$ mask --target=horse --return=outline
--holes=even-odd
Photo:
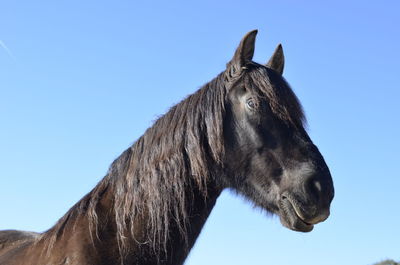
[[[316,224],[327,219],[330,213],[330,205],[334,195],[333,183],[329,169],[323,157],[308,135],[305,129],[306,119],[300,102],[283,77],[284,55],[280,43],[266,65],[252,61],[257,30],[253,30],[243,37],[232,58],[220,74],[158,118],[150,128],[112,163],[104,178],[86,195],[79,201],[50,229],[42,233],[37,233],[13,230],[0,231],[0,265],[85,265],[138,264],[142,265],[159,264],[182,264],[196,240],[218,197],[224,189],[230,189],[249,200],[264,211],[278,215],[283,226],[295,231],[310,232]]]

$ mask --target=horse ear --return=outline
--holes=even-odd
[[[281,44],[279,44],[275,50],[272,56],[266,65],[269,68],[274,70],[280,74],[282,75],[283,74],[284,64],[284,56],[283,49]]]
[[[234,72],[240,71],[242,67],[243,67],[249,62],[252,60],[254,53],[255,43],[255,39],[258,31],[257,30],[253,30],[253,31],[248,32],[242,39],[232,59],[228,65],[233,67]]]

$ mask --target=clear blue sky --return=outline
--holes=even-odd
[[[18,1],[4,0],[0,5],[0,228],[45,231],[104,176],[110,163],[145,131],[159,115],[223,70],[243,35],[250,30],[259,28],[254,61],[266,62],[277,44],[282,42],[286,56],[286,68],[284,74],[303,104],[309,121],[309,133],[324,155],[333,175],[336,191],[331,217],[308,234],[294,232],[282,227],[277,217],[267,216],[238,197],[226,191],[220,198],[187,261],[187,265],[219,264],[330,265],[372,264],[385,258],[400,260],[400,141],[400,65],[400,5],[398,1],[196,1],[94,1]]]

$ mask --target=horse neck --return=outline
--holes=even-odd
[[[90,264],[183,264],[184,261],[195,242],[221,191],[210,181],[207,190],[207,197],[204,196],[204,192],[190,185],[186,186],[187,202],[187,224],[184,235],[179,227],[175,225],[175,220],[170,220],[171,224],[168,231],[166,231],[169,236],[167,242],[166,247],[159,246],[154,249],[154,244],[148,241],[151,235],[148,234],[148,216],[145,212],[142,216],[135,218],[133,232],[132,234],[127,233],[125,249],[127,250],[121,255],[118,238],[117,223],[115,217],[114,200],[115,192],[112,187],[108,187],[103,193],[96,206],[97,223],[95,226],[89,216],[89,213],[71,216],[66,222],[61,235],[57,236],[57,240],[52,245],[51,250],[53,258],[57,260],[67,256],[74,255],[80,260],[80,264],[85,264],[85,256],[90,258]]]
[[[203,227],[205,222],[214,206],[217,198],[221,192],[216,185],[209,183],[207,190],[207,197],[204,197],[204,193],[198,189],[188,186],[186,192],[188,201],[186,210],[188,217],[185,235],[183,235],[181,229],[176,225],[175,220],[170,220],[171,224],[167,233],[169,236],[165,249],[161,246],[157,246],[154,250],[154,244],[147,241],[151,235],[147,235],[148,229],[148,216],[146,213],[135,220],[133,236],[127,238],[126,242],[127,246],[125,247],[128,251],[123,255],[123,264],[139,264],[143,265],[150,264],[183,264],[190,250],[193,246]],[[119,253],[118,244],[118,240],[116,234],[116,223],[115,219],[106,216],[107,221],[98,232],[97,253],[103,253],[104,258],[113,257],[119,261],[121,256],[116,257],[115,253]],[[105,199],[101,201],[101,205],[105,208],[99,211],[105,214],[111,212],[107,209],[107,205],[113,204],[110,200],[113,194],[105,194]]]
[[[192,201],[187,203],[188,222],[186,230],[186,238],[183,238],[180,229],[175,226],[171,227],[169,232],[170,238],[168,239],[166,253],[160,252],[159,260],[161,264],[183,264],[190,250],[193,246],[216,202],[218,196],[220,195],[221,191],[214,186],[208,186],[208,196],[205,198],[203,193],[198,190],[190,189],[188,192],[192,194],[188,198]],[[149,263],[141,262],[137,264],[156,264],[155,260]]]

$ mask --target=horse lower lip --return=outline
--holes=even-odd
[[[293,198],[288,197],[284,198],[287,200],[293,209],[298,218],[304,223],[308,225],[314,225],[305,221],[306,218],[304,218],[304,214],[302,213],[297,205],[296,201],[293,200]]]
[[[313,224],[312,224],[305,222],[301,215],[300,213],[299,215],[299,209],[297,209],[292,201],[286,197],[285,196],[282,200],[282,204],[287,206],[286,207],[286,213],[287,215],[291,215],[292,218],[294,217],[295,219],[291,219],[290,216],[286,216],[288,224],[291,226],[290,228],[298,231],[307,232],[311,231],[313,228]]]
[[[293,208],[295,213],[299,219],[303,222],[308,225],[313,225],[305,221],[303,216],[300,212],[298,208],[291,202],[289,201],[291,204]]]

